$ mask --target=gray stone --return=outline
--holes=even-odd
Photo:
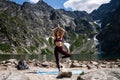
[[[95,68],[96,69],[98,67],[92,64],[90,64],[88,65],[87,66],[88,69],[92,69]]]
[[[81,67],[81,65],[77,62],[73,63],[72,63],[70,67],[72,68],[73,67]]]
[[[50,63],[46,61],[47,62],[43,62],[41,65],[44,67],[49,67],[50,65]]]
[[[98,62],[92,61],[90,62],[94,65],[98,65]]]
[[[80,76],[76,79],[79,80],[86,80],[82,78],[81,77],[81,76]]]
[[[120,80],[120,69],[100,69],[95,71],[92,71],[81,76],[81,77],[83,80]],[[78,77],[78,78],[80,78]],[[78,79],[78,80],[80,80]]]
[[[82,65],[81,64],[82,68],[87,68],[87,65],[83,64]]]
[[[72,72],[60,72],[57,77],[58,78],[71,78],[72,74]]]

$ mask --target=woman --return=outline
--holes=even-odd
[[[56,58],[56,64],[59,71],[62,71],[60,70],[59,59],[59,53],[63,54],[65,56],[62,56],[62,58],[66,58],[71,56],[68,52],[63,50],[62,44],[62,40],[65,32],[65,30],[59,26],[59,23],[58,26],[59,27],[52,29],[52,34],[54,38],[54,43],[56,46],[54,50],[55,60]]]

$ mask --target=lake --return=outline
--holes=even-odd
[[[120,59],[120,54],[72,54],[70,58],[71,58],[71,60],[87,61],[90,60],[88,61],[93,60],[93,61],[100,60],[111,60]],[[30,60],[35,59],[42,61],[54,61],[55,60],[54,55],[49,55],[35,54],[30,55],[28,54],[21,55],[19,54],[20,55],[16,54],[0,54],[0,61],[2,60],[13,59],[18,59],[16,60],[24,59],[25,60],[32,59]]]

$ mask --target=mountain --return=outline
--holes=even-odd
[[[111,0],[109,3],[103,4],[96,10],[95,10],[90,14],[94,20],[100,20],[104,17],[108,15],[108,14],[113,12],[117,9],[120,4],[120,0]]]
[[[102,9],[103,13],[106,13],[107,9],[106,11],[106,7],[108,10],[107,14],[102,17],[101,18],[101,32],[97,35],[97,39],[98,39],[101,45],[100,47],[101,47],[102,52],[110,54],[119,54],[120,52],[120,1],[118,0],[111,0],[111,2],[105,5],[107,6],[102,8],[104,9]],[[101,6],[98,10],[101,10]],[[111,8],[110,5],[113,5]]]
[[[105,53],[107,53],[112,54],[110,53],[115,54],[116,54],[120,53],[120,7],[114,12],[113,13],[112,18],[110,15],[109,18],[110,16],[109,20],[110,18],[109,22],[105,22],[104,26],[101,27],[103,27],[102,30],[97,37],[101,44],[101,50]]]
[[[96,32],[96,25],[93,21],[89,14],[85,12],[77,11],[66,11],[61,9],[59,10],[54,9],[42,0],[35,4],[32,4],[28,2],[23,3],[23,5],[17,4],[8,0],[0,0],[0,43],[0,53],[12,53],[16,54],[21,53],[19,54],[28,53],[33,53],[37,54],[44,53],[53,53],[53,46],[54,48],[53,40],[51,36],[51,29],[57,26],[58,22],[66,31],[66,33],[64,38],[64,42],[67,42],[71,44],[70,49],[70,51],[75,51],[75,49],[76,47],[80,49],[85,42],[85,45],[88,41],[87,38],[91,38],[92,44],[93,42],[92,40]],[[86,48],[81,50],[79,53],[84,50],[84,51],[89,52],[91,48],[86,47]],[[89,45],[93,45],[88,43],[86,46]]]

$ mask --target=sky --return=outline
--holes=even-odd
[[[93,11],[93,10],[98,8],[101,4],[104,4],[110,2],[110,0],[42,0],[44,1],[51,6],[56,9],[62,8],[68,10],[72,10],[72,11],[76,10],[83,11],[87,11],[89,13]],[[38,2],[40,0],[11,0],[17,3],[22,4],[24,2],[29,2],[34,3],[34,4]]]

